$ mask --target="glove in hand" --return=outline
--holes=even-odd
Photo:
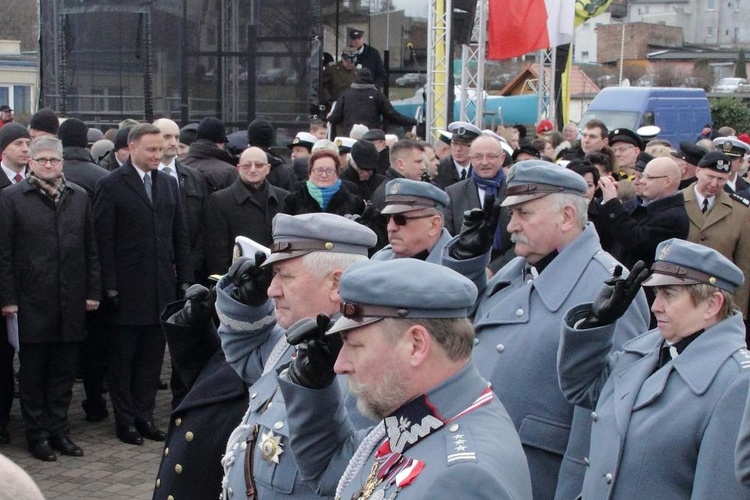
[[[501,210],[501,199],[495,199],[493,195],[485,194],[483,209],[476,208],[465,212],[461,230],[456,244],[451,250],[451,256],[458,260],[465,260],[485,254],[491,249],[498,224]]]
[[[245,257],[241,257],[236,260],[229,269],[227,275],[231,280],[234,287],[230,292],[230,296],[235,300],[251,306],[259,306],[263,304],[268,300],[267,291],[273,278],[271,266],[261,267],[262,263],[266,260],[267,256],[264,252],[259,251],[255,253],[255,260]]]
[[[370,228],[373,221],[378,219],[380,215],[380,211],[376,208],[370,203],[367,203],[362,213],[363,214],[352,214],[346,215],[347,218],[365,226]]]
[[[637,295],[643,281],[647,279],[650,273],[642,261],[638,261],[626,279],[622,277],[623,266],[616,266],[612,277],[604,282],[604,286],[600,290],[592,305],[592,309],[584,321],[580,324],[578,328],[592,328],[613,323],[623,316]]]
[[[186,301],[182,309],[175,319],[176,324],[188,326],[195,326],[210,320],[214,314],[216,297],[214,288],[209,289],[199,284],[196,284],[189,287],[185,295]]]
[[[299,321],[290,327],[286,333],[287,341],[292,345],[296,346],[297,350],[289,367],[289,377],[292,382],[304,387],[315,389],[321,389],[331,385],[336,375],[333,368],[342,345],[341,335],[324,335],[332,324],[331,320],[327,315],[319,314],[315,320],[308,318]]]

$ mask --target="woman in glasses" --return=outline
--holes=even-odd
[[[339,157],[334,152],[327,150],[318,150],[309,157],[308,180],[286,198],[282,212],[292,215],[296,215],[308,213],[325,212],[339,215],[362,214],[365,204],[362,198],[350,191],[339,177],[341,168]]]

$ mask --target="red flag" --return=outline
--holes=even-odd
[[[502,60],[522,55],[536,50],[543,49],[569,42],[572,37],[574,10],[573,0],[490,0],[488,22],[488,59]]]

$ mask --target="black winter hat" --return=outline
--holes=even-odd
[[[48,108],[42,108],[32,115],[29,128],[53,134],[57,134],[59,125],[59,120],[54,111]]]
[[[86,148],[88,145],[88,127],[80,120],[76,118],[68,118],[60,125],[57,132],[57,136],[62,142],[63,147],[77,147]]]
[[[226,129],[223,123],[218,118],[209,116],[202,119],[198,125],[196,135],[196,140],[204,139],[218,144],[227,142]]]
[[[8,122],[0,130],[0,154],[6,149],[6,147],[16,140],[22,138],[30,139],[30,135],[26,127],[16,122]]]
[[[363,170],[375,170],[379,167],[378,156],[378,152],[374,144],[367,140],[357,140],[351,148],[350,154],[355,163],[357,168]]]
[[[371,71],[367,68],[359,68],[356,72],[353,83],[358,84],[373,84],[374,82]]]
[[[117,151],[124,148],[128,147],[128,137],[131,127],[124,127],[119,129],[118,129],[117,133],[115,137],[114,146],[114,150]]]
[[[190,123],[180,129],[179,142],[187,145],[191,145],[196,139],[198,123]]]
[[[249,125],[247,131],[248,145],[263,148],[271,148],[274,144],[274,129],[272,124],[267,120],[259,118],[252,121]]]

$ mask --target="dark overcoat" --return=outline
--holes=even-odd
[[[97,300],[101,299],[100,270],[90,201],[84,189],[72,183],[68,183],[57,206],[35,186],[25,180],[4,190],[0,199],[0,305],[17,305],[19,309],[18,318],[21,342],[35,343],[80,341],[85,338],[86,299]]]
[[[193,275],[190,250],[184,215],[180,200],[177,183],[172,177],[157,170],[152,172],[153,203],[149,200],[140,177],[129,160],[98,183],[94,206],[94,219],[102,270],[103,290],[116,290],[119,294],[119,306],[112,316],[112,324],[138,326],[159,325],[159,313],[168,303],[176,300],[177,284],[193,282]]]

